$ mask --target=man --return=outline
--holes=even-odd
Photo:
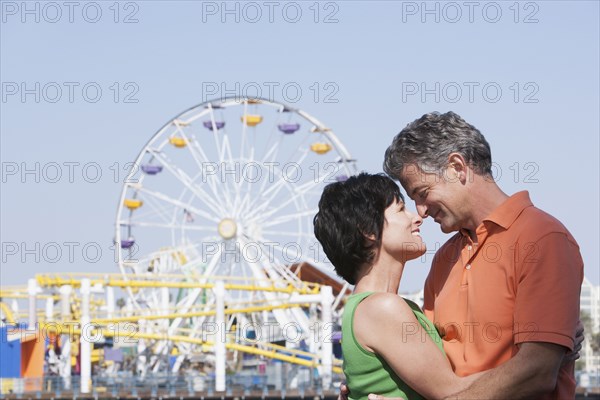
[[[456,373],[460,376],[493,369],[456,397],[478,399],[573,399],[575,391],[574,364],[583,334],[575,335],[579,316],[579,297],[583,274],[583,263],[578,246],[573,237],[558,220],[533,206],[526,191],[507,196],[492,179],[490,146],[481,133],[455,113],[449,112],[444,114],[430,113],[411,123],[396,136],[385,154],[384,171],[400,182],[410,198],[414,200],[419,214],[424,218],[431,216],[445,233],[458,232],[435,254],[424,292],[424,311],[440,330],[445,351]]]

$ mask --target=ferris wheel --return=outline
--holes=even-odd
[[[172,333],[183,329],[190,336],[202,336],[202,327],[211,317],[201,313],[214,307],[215,297],[212,290],[195,287],[161,288],[159,282],[185,282],[206,283],[218,276],[231,283],[225,299],[229,308],[253,305],[254,310],[228,313],[227,325],[231,328],[245,321],[257,323],[275,320],[281,325],[293,322],[308,336],[310,316],[298,306],[284,307],[292,292],[309,289],[289,268],[306,262],[318,267],[328,268],[323,251],[314,237],[312,222],[323,187],[329,183],[343,180],[356,173],[356,162],[330,128],[303,111],[265,99],[235,99],[231,98],[202,103],[183,112],[165,124],[143,147],[134,162],[122,189],[116,220],[115,240],[119,268],[125,280],[142,279],[159,283],[129,290],[130,302],[137,312],[152,314],[158,312],[199,313],[193,317],[164,320],[148,329]],[[167,354],[170,344],[165,341],[151,344],[154,353]],[[187,355],[194,352],[193,344],[181,344]],[[148,367],[159,369],[156,359]],[[181,356],[174,369],[184,360]]]

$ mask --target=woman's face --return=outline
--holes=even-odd
[[[384,225],[383,229],[381,250],[389,254],[396,259],[404,262],[418,257],[425,253],[426,246],[420,235],[419,227],[422,223],[422,219],[418,214],[409,212],[402,201],[394,202],[385,210],[384,217]]]

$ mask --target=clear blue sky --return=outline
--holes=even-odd
[[[0,276],[2,284],[20,284],[36,273],[70,271],[95,272],[118,271],[110,251],[116,209],[124,175],[122,169],[115,182],[115,168],[133,160],[151,135],[176,114],[210,97],[208,89],[218,87],[217,97],[224,95],[223,89],[260,87],[266,97],[273,86],[274,100],[292,103],[328,124],[357,160],[360,170],[380,171],[384,152],[394,135],[407,123],[429,111],[455,111],[481,130],[490,143],[500,186],[509,194],[526,188],[535,204],[560,219],[579,242],[586,265],[586,277],[599,285],[599,5],[598,1],[477,2],[468,8],[464,3],[368,1],[309,2],[232,2],[226,3],[193,1],[77,2],[70,8],[62,3],[26,2],[1,1],[1,153],[3,172],[1,199],[1,234],[4,247]],[[21,247],[17,255],[7,255],[7,242],[34,248],[37,241],[41,247],[49,243],[80,242],[71,261],[66,253],[56,263],[38,262]],[[431,260],[431,256],[406,268],[402,290],[419,290]],[[430,249],[447,239],[431,220],[421,229]],[[104,253],[96,263],[94,253],[85,258],[80,250],[85,243],[99,243]],[[86,180],[82,176],[82,166],[97,162],[103,175],[94,183],[95,164],[90,164]],[[33,169],[40,162],[40,183],[33,172],[22,177],[22,167]],[[52,184],[54,173],[50,163],[61,165],[62,178]],[[282,92],[286,84],[303,90],[296,102],[294,91]],[[67,162],[74,166],[73,182],[69,182]],[[95,102],[97,87],[103,91]]]

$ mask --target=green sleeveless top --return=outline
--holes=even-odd
[[[375,292],[364,292],[349,296],[345,305],[342,321],[342,340],[343,368],[346,379],[346,383],[350,391],[349,400],[366,400],[369,393],[378,394],[387,397],[394,397],[412,400],[424,398],[400,379],[382,357],[362,347],[355,338],[353,328],[354,314],[358,304]],[[415,303],[404,299],[411,308],[416,318],[443,353],[442,341],[435,327],[426,317],[422,311]],[[397,340],[402,340],[400,336]]]

